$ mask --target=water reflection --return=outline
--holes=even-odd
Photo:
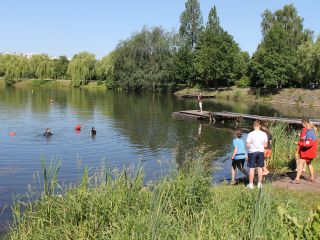
[[[40,158],[44,158],[48,161],[53,158],[62,158],[61,178],[67,183],[77,181],[81,176],[83,170],[86,166],[92,169],[105,164],[111,167],[119,167],[142,163],[148,179],[156,179],[169,172],[171,168],[183,163],[187,151],[197,146],[206,145],[210,151],[215,151],[217,160],[223,168],[215,174],[216,178],[221,178],[229,176],[229,164],[226,160],[230,158],[233,133],[236,126],[234,122],[213,125],[209,124],[175,120],[171,118],[171,112],[189,109],[196,109],[198,105],[195,99],[180,99],[170,94],[146,93],[132,93],[124,91],[101,91],[85,89],[61,88],[50,88],[34,89],[33,94],[31,89],[23,89],[8,88],[0,90],[0,151],[0,189],[7,189],[1,193],[2,204],[10,204],[12,194],[24,193],[28,184],[33,182],[32,177],[34,173],[41,170]],[[209,111],[230,111],[263,115],[301,117],[306,115],[312,118],[319,118],[318,112],[308,108],[299,108],[295,106],[267,105],[238,101],[206,100],[203,108]],[[48,127],[54,129],[54,136],[49,138],[39,137],[39,132]],[[88,133],[93,125],[100,131],[97,137]],[[82,130],[77,132],[73,130],[76,124],[82,124]],[[7,134],[14,130],[17,134],[13,139]],[[6,169],[12,170],[12,174],[7,174]],[[11,166],[17,166],[15,171]]]

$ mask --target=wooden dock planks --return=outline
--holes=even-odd
[[[297,118],[292,118],[274,117],[266,116],[254,115],[246,114],[231,112],[224,111],[222,112],[214,112],[204,111],[200,112],[199,110],[185,110],[187,111],[174,112],[172,113],[172,117],[177,118],[182,118],[198,120],[203,121],[208,121],[210,120],[210,116],[217,120],[240,120],[240,119],[253,121],[257,119],[266,122],[278,122],[285,123],[293,125],[301,125],[301,119]],[[320,125],[320,119],[310,119],[310,121],[314,124],[318,126]]]

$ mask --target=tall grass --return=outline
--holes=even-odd
[[[278,124],[270,125],[270,131],[272,135],[273,140],[272,149],[272,155],[270,159],[268,164],[270,169],[276,172],[284,172],[290,170],[296,169],[296,164],[295,153],[297,149],[297,145],[294,144],[299,140],[300,130],[290,128],[288,124]],[[314,159],[312,163],[316,170],[316,171],[320,171],[320,158],[318,153],[318,157]],[[319,144],[318,149],[320,149],[320,141],[317,143]]]
[[[286,124],[276,124],[270,126],[270,131],[272,135],[272,155],[269,161],[269,166],[272,170],[282,172],[287,171],[292,164],[295,164],[295,152],[297,147],[294,142],[298,141],[298,131],[293,129],[289,129],[289,126]]]
[[[86,170],[82,180],[78,185],[67,189],[63,195],[45,194],[38,200],[31,203],[26,203],[26,210],[23,215],[18,207],[14,213],[17,220],[11,230],[8,239],[287,239],[293,239],[290,234],[289,222],[280,217],[276,207],[284,204],[287,213],[295,217],[302,223],[308,219],[310,212],[320,201],[320,195],[305,195],[274,189],[270,186],[266,185],[263,190],[247,190],[242,186],[212,185],[212,175],[208,160],[209,155],[204,153],[200,149],[190,154],[183,167],[171,176],[166,177],[155,183],[144,185],[143,172],[139,169],[133,172],[126,170],[112,172],[104,170],[95,176],[89,176]],[[304,199],[308,199],[307,204]]]

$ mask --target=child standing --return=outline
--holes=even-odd
[[[267,126],[263,125],[261,128],[261,130],[267,134],[267,138],[268,142],[264,152],[265,162],[265,166],[263,168],[263,174],[264,176],[269,174],[269,171],[267,167],[269,159],[271,158],[272,152],[272,136]]]
[[[233,184],[235,183],[236,175],[236,171],[237,167],[247,178],[248,176],[248,172],[243,168],[245,160],[247,159],[247,155],[245,149],[245,144],[243,140],[241,139],[242,135],[241,129],[236,129],[236,134],[235,132],[236,137],[233,141],[234,150],[232,156],[232,163],[231,174],[232,178],[231,183]]]

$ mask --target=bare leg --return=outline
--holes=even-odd
[[[270,158],[265,158],[265,166],[263,168],[263,174],[264,174],[268,175],[266,174],[270,172],[269,171],[267,167],[269,159]]]
[[[261,185],[263,176],[262,173],[262,168],[258,167],[258,183],[260,183]]]
[[[305,160],[301,159],[300,159],[298,163],[297,173],[296,178],[296,180],[300,180],[300,178],[303,168],[303,166],[305,162]]]
[[[314,169],[311,163],[308,165],[308,167],[310,172],[311,178],[310,176],[311,181],[313,179],[315,179],[314,173]]]
[[[254,176],[255,168],[250,168],[249,173],[249,184],[253,184]]]
[[[246,168],[245,170],[243,167],[239,168],[239,169],[246,177],[247,179],[249,176],[249,175],[247,171],[246,172]]]
[[[306,172],[306,162],[304,160],[303,165],[303,170],[301,171]]]
[[[232,183],[236,182],[235,181],[236,171],[234,170],[236,170],[232,165],[231,170],[232,181],[231,179]]]
[[[200,111],[202,112],[202,102],[199,102]]]

